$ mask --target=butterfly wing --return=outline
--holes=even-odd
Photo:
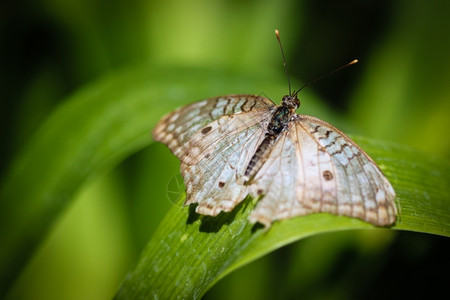
[[[263,196],[249,217],[251,223],[259,222],[269,228],[273,221],[290,218],[308,213],[305,209],[301,200],[297,196],[297,188],[303,187],[304,181],[301,170],[301,164],[296,156],[297,148],[293,140],[290,136],[289,131],[285,130],[279,136],[270,153],[266,156],[265,161],[261,168],[252,180],[250,187],[250,194],[255,197]]]
[[[154,139],[165,143],[169,148],[181,161],[181,171],[186,187],[186,200],[185,204],[198,203],[196,212],[207,215],[216,215],[222,211],[231,211],[248,193],[248,187],[238,183],[237,177],[244,175],[245,168],[263,137],[273,109],[275,105],[267,98],[249,95],[232,95],[210,99],[180,108],[164,117],[157,125],[153,131]]]
[[[275,220],[283,219],[318,212],[325,212],[358,218],[378,226],[386,226],[394,223],[396,219],[396,208],[394,202],[395,192],[374,161],[358,146],[343,133],[331,125],[317,118],[301,115],[297,115],[277,141],[271,154],[263,167],[259,172],[259,180],[255,180],[255,186],[252,190],[252,194],[256,194],[255,190],[263,190],[264,197],[259,203],[250,217],[251,222],[260,222],[268,227]]]
[[[206,128],[208,124],[224,116],[244,113],[252,111],[267,110],[275,106],[273,102],[267,98],[253,95],[229,95],[209,99],[187,105],[179,108],[163,117],[155,127],[152,134],[154,139],[167,145],[176,156],[181,159],[184,153],[179,149],[191,139],[192,135],[201,129]]]

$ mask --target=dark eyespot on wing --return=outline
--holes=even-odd
[[[324,179],[328,181],[333,179],[333,175],[331,171],[327,170],[323,172],[323,175]]]
[[[212,127],[210,126],[206,126],[208,127],[205,127],[201,130],[202,134],[206,134],[209,133],[212,129]]]

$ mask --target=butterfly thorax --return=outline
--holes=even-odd
[[[267,127],[263,141],[259,145],[249,163],[244,174],[244,178],[247,184],[251,183],[252,180],[264,163],[266,158],[270,152],[273,145],[283,130],[287,127],[289,122],[294,114],[300,103],[296,95],[291,96],[287,95],[283,97],[282,104],[275,109],[273,113],[270,121]]]
[[[290,113],[290,109],[285,106],[281,105],[276,108],[268,125],[266,132],[266,136],[269,135],[277,135],[282,132],[282,131],[289,121],[290,118],[292,114]]]

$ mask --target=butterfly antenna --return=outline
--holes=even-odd
[[[302,89],[315,83],[320,80],[329,76],[343,69],[352,65],[356,64],[359,61],[356,59],[352,61],[330,72],[320,76],[313,80],[305,84],[299,89],[295,92],[294,93],[294,94],[298,94]]]
[[[291,83],[287,67],[287,65],[284,53],[282,46],[282,44],[280,38],[279,32],[276,28],[275,32],[280,48],[282,56],[284,68],[286,73],[287,78],[289,87],[289,96],[292,96],[291,89]]]

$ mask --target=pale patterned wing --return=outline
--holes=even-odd
[[[154,128],[153,133],[153,138],[167,145],[172,152],[179,158],[183,157],[183,152],[177,151],[191,139],[192,135],[203,128],[207,127],[207,125],[223,116],[245,113],[250,111],[261,110],[265,111],[274,108],[275,104],[267,98],[253,95],[229,95],[209,99],[187,105],[179,108],[163,117]]]
[[[243,115],[225,116],[209,124],[213,129],[206,133],[200,131],[193,135],[191,141],[186,144],[185,155],[181,159],[181,171],[186,187],[186,204],[197,203],[196,213],[215,216],[222,211],[230,211],[248,195],[248,187],[239,180],[245,173],[245,169],[252,157],[258,146],[262,142],[266,128],[262,124],[267,123],[271,116],[270,110],[263,113],[256,113]],[[194,141],[199,142],[194,146]],[[190,146],[192,140],[193,146]]]
[[[255,197],[264,196],[259,201],[250,216],[249,221],[253,223],[259,222],[269,229],[273,221],[278,220],[285,219],[309,213],[309,210],[305,211],[304,205],[301,200],[297,198],[296,186],[304,183],[301,163],[296,156],[296,146],[287,129],[281,133],[261,168],[252,180],[250,187],[250,194]]]
[[[396,219],[395,192],[389,182],[372,159],[359,147],[344,134],[333,126],[319,119],[309,116],[299,115],[290,123],[288,128],[279,139],[263,169],[259,171],[262,180],[254,183],[261,187],[253,187],[252,194],[259,188],[270,185],[274,186],[276,190],[269,189],[263,191],[265,195],[249,218],[253,222],[260,222],[267,226],[276,220],[318,212],[325,212],[358,218],[378,226],[392,225]],[[294,153],[289,161],[285,156],[285,152]],[[290,170],[291,174],[285,172],[284,168]],[[289,194],[290,198],[284,195]]]
[[[199,203],[196,209],[197,213],[214,216],[223,211],[230,211],[248,195],[248,187],[236,180],[245,173],[245,168],[263,137],[275,105],[269,100],[262,97],[247,95],[232,95],[207,100],[189,105],[181,108],[163,118],[154,130],[154,138],[165,143],[181,161],[181,171],[186,187],[186,204]]]

